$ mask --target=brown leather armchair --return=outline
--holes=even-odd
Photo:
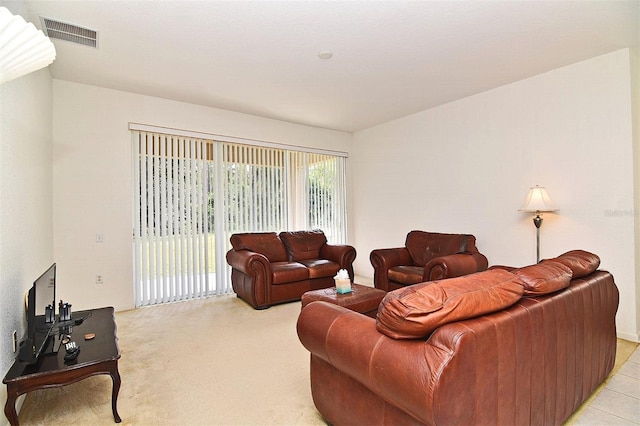
[[[479,252],[475,244],[475,236],[465,234],[451,234],[435,233],[413,230],[406,237],[405,247],[380,249],[373,250],[370,255],[370,260],[374,268],[374,286],[385,291],[390,291],[417,283],[461,276],[486,270],[488,266],[488,259]]]

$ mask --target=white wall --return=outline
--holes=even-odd
[[[54,194],[54,248],[58,269],[59,294],[73,304],[73,309],[84,309],[101,306],[114,306],[117,311],[134,307],[134,293],[132,277],[132,179],[131,138],[127,123],[133,122],[294,145],[346,151],[352,134],[298,125],[259,117],[90,86],[53,80],[54,118],[53,190]],[[104,285],[95,285],[95,277],[98,272],[104,276]],[[104,234],[104,243],[96,243],[97,233]]]
[[[12,350],[12,331],[17,329],[19,340],[23,337],[25,326],[24,295],[34,281],[53,262],[52,191],[51,177],[52,93],[51,77],[48,70],[44,69],[0,85],[0,329],[0,371],[3,377],[14,361],[15,355]],[[6,400],[6,386],[0,388],[0,403],[3,407]],[[2,421],[7,422],[3,415]]]
[[[530,215],[517,212],[530,185],[544,185],[561,209],[557,214],[546,214],[542,232],[542,257],[550,257],[575,248],[593,251],[602,257],[602,267],[611,270],[621,291],[618,326],[621,337],[638,341],[635,271],[633,172],[629,50],[621,50],[356,133],[350,134],[307,127],[241,114],[56,80],[53,84],[54,102],[54,251],[59,270],[61,296],[73,303],[75,309],[112,305],[119,310],[133,307],[131,236],[131,170],[129,121],[290,144],[349,151],[350,215],[350,243],[357,247],[356,274],[370,277],[374,274],[367,255],[375,248],[401,245],[410,229],[473,233],[492,263],[523,265],[535,262],[535,230]],[[105,282],[101,287],[95,284],[95,273],[103,273]],[[104,234],[104,243],[95,243],[96,233]]]
[[[356,274],[372,277],[373,271],[367,255],[375,248],[402,246],[408,230],[417,229],[439,232],[470,233],[476,236],[479,249],[489,258],[490,264],[527,265],[535,262],[535,230],[531,215],[518,212],[531,185],[545,186],[560,210],[557,214],[545,214],[541,234],[541,258],[552,257],[572,249],[584,249],[599,254],[603,267],[613,273],[621,294],[617,320],[619,336],[638,341],[635,273],[633,160],[630,58],[629,50],[625,49],[556,70],[355,133],[350,156],[351,187],[350,233],[359,253],[355,265]]]
[[[640,251],[640,48],[632,48],[630,52],[631,65],[630,70],[632,78],[631,94],[632,104],[632,116],[633,130],[632,134],[634,149],[634,178],[635,202],[634,206],[635,232],[635,240],[636,248]],[[636,330],[640,330],[640,260],[636,255],[636,274],[635,285],[636,297],[635,301],[636,319]]]

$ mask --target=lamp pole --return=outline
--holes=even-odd
[[[536,228],[536,263],[540,263],[540,228],[543,221],[542,217],[540,215],[540,211],[536,211],[536,215],[533,219],[534,224]]]

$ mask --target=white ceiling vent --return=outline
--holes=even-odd
[[[40,16],[43,32],[50,38],[63,40],[96,48],[98,47],[98,32],[95,30],[83,27],[77,25],[56,20],[42,16]]]

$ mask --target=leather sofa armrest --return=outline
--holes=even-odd
[[[297,324],[297,333],[302,344],[312,355],[320,358],[344,374],[352,378],[393,404],[410,413],[425,424],[436,424],[435,419],[427,417],[433,412],[432,388],[424,384],[436,380],[434,376],[441,370],[449,359],[443,351],[422,340],[395,340],[377,332],[375,319],[327,302],[315,301],[305,306],[300,313]]]
[[[407,248],[405,247],[400,247],[398,248],[375,249],[370,254],[370,260],[374,270],[374,286],[385,291],[390,291],[389,284],[388,273],[389,269],[395,266],[406,265],[412,265],[413,261]]]
[[[341,269],[346,269],[349,275],[351,282],[353,282],[354,278],[353,263],[356,257],[356,251],[354,247],[349,245],[338,245],[324,244],[320,250],[320,257],[323,259],[330,260],[339,264]]]
[[[483,271],[487,269],[488,265],[488,261],[485,256],[478,252],[472,253],[461,253],[434,258],[425,265],[423,276],[424,281],[432,281],[442,279],[457,277]]]
[[[270,263],[266,257],[259,253],[246,250],[239,250],[237,251],[232,249],[227,252],[226,257],[227,263],[233,268],[238,270],[251,277],[255,277],[261,273],[269,273],[271,269]]]

